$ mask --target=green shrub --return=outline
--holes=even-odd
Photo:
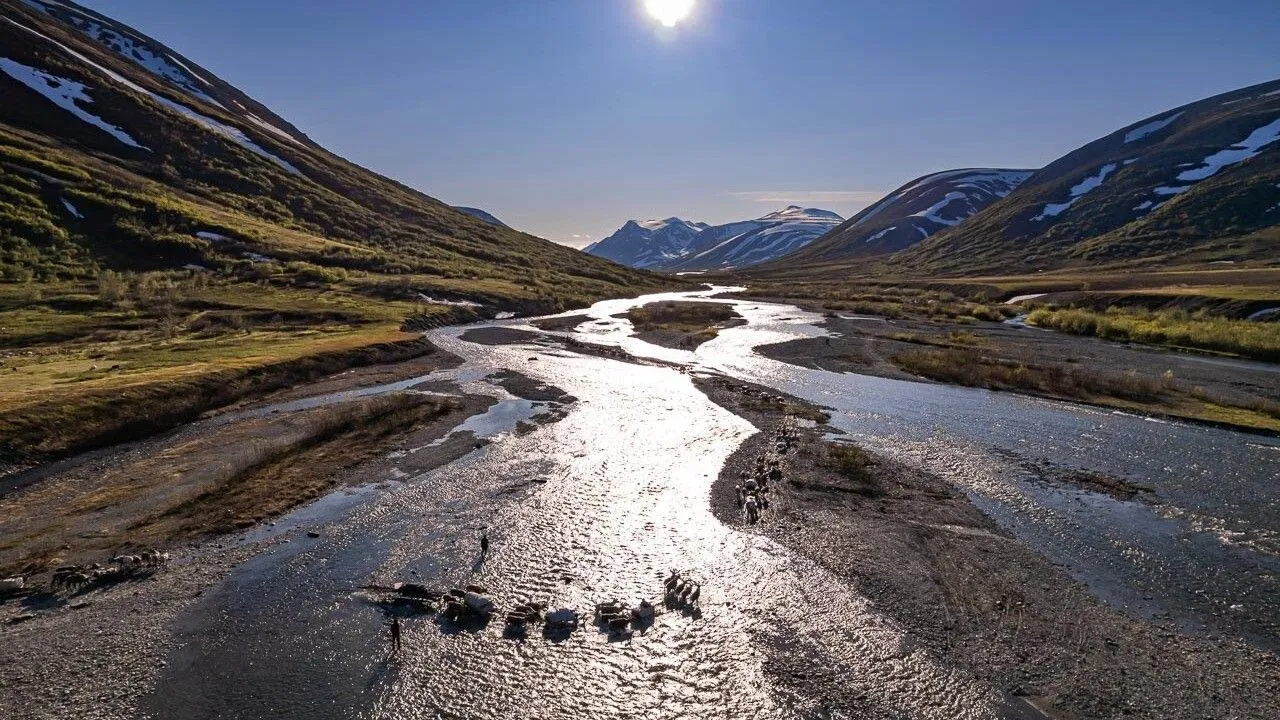
[[[843,443],[830,443],[828,447],[828,459],[833,467],[839,474],[847,479],[859,482],[865,482],[869,477],[872,463],[870,458],[859,446]]]

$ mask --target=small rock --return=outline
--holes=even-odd
[[[26,622],[40,617],[38,613],[23,613],[25,614],[20,614],[13,617],[8,621],[10,625]]]
[[[316,531],[308,531],[307,533],[307,537],[315,539],[320,537],[320,533]]]

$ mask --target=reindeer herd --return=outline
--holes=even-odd
[[[792,425],[784,424],[778,430],[773,448],[756,455],[751,471],[741,471],[735,490],[738,504],[744,513],[748,522],[753,524],[759,521],[763,512],[769,509],[770,504],[769,495],[770,483],[781,481],[783,476],[782,465],[782,458],[795,447],[799,439],[798,433]]]
[[[63,590],[79,590],[89,585],[114,583],[150,574],[169,563],[171,558],[169,553],[151,549],[146,549],[136,554],[120,555],[111,558],[107,564],[97,563],[89,565],[64,565],[53,570],[50,586],[54,591]]]
[[[170,553],[152,549],[144,549],[134,554],[120,555],[111,558],[108,562],[83,565],[66,565],[54,568],[46,589],[54,594],[63,591],[77,592],[89,586],[105,585],[150,575],[170,562]],[[38,591],[38,586],[32,583],[28,577],[0,578],[0,597],[27,595]]]
[[[407,607],[414,612],[433,614],[455,626],[475,625],[484,626],[499,612],[486,587],[474,585],[442,591],[434,591],[415,583],[401,583],[387,588],[367,586],[363,589],[389,590],[390,594],[377,603],[387,611],[398,611]],[[629,635],[636,630],[646,630],[661,612],[700,612],[702,585],[673,570],[663,583],[661,606],[645,598],[634,605],[615,599],[595,604],[593,618],[596,627],[612,635]],[[566,636],[583,626],[584,615],[572,608],[549,609],[546,602],[526,601],[515,605],[502,614],[507,638],[523,637],[532,626],[541,626],[546,636]]]

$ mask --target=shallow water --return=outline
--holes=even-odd
[[[480,346],[460,340],[465,328],[432,332],[432,340],[468,361],[458,372],[470,380],[508,367],[580,398],[563,420],[520,436],[498,431],[492,444],[438,471],[331,499],[300,512],[294,526],[327,520],[319,539],[298,538],[246,563],[184,618],[178,651],[149,707],[156,717],[465,718],[775,718],[816,711],[816,699],[788,697],[772,687],[762,669],[769,637],[782,633],[867,696],[870,717],[979,718],[1003,716],[998,694],[916,651],[893,623],[819,569],[761,537],[730,530],[711,516],[706,495],[725,458],[754,430],[749,424],[712,403],[674,368],[629,364],[534,346]],[[1202,615],[1227,631],[1264,636],[1275,615],[1275,558],[1231,535],[1245,525],[1263,541],[1277,531],[1274,482],[1280,456],[1274,441],[1000,394],[813,371],[767,360],[751,352],[756,345],[821,334],[814,316],[783,306],[738,302],[750,325],[727,331],[692,353],[656,347],[629,337],[630,326],[609,316],[650,299],[602,302],[575,335],[585,340],[622,346],[631,352],[764,383],[834,408],[833,423],[866,444],[945,474],[1006,525],[1090,581],[1113,603],[1174,594],[1177,613],[1195,624]],[[501,627],[458,629],[425,618],[406,621],[405,647],[394,659],[387,654],[383,614],[358,586],[408,580],[441,587],[476,582],[489,586],[500,607],[535,598],[587,612],[602,599],[656,597],[671,568],[706,582],[701,618],[673,611],[630,640],[612,639],[589,624],[567,637],[504,638]],[[1130,476],[1160,489],[1157,509],[1038,483],[1025,464],[1038,459]],[[1205,597],[1180,598],[1211,566],[1218,569]],[[484,526],[495,544],[487,560],[479,563],[477,538]],[[1244,606],[1222,621],[1206,611],[1223,603]],[[534,408],[508,404],[514,416]]]
[[[863,444],[934,471],[962,487],[1005,526],[1060,563],[1113,603],[1145,615],[1167,614],[1185,627],[1239,635],[1269,649],[1280,649],[1280,440],[1216,428],[1141,417],[1116,411],[990,391],[814,370],[772,360],[752,352],[757,346],[824,334],[812,325],[821,317],[786,306],[738,301],[735,308],[750,321],[687,354],[660,349],[648,356],[687,363],[769,386],[834,409],[831,423]],[[1105,497],[1086,502],[1070,491],[1045,485],[1033,467],[1040,463],[1119,476],[1157,490],[1155,503],[1122,503]],[[627,328],[602,332],[603,326],[591,325],[593,338],[644,355],[644,344],[623,336]]]

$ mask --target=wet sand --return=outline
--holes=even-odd
[[[927,651],[1054,718],[1150,718],[1154,720],[1216,718],[1273,719],[1275,697],[1280,696],[1280,658],[1239,641],[1188,636],[1169,626],[1147,623],[1110,608],[1049,561],[1007,534],[951,485],[937,477],[880,457],[871,469],[871,484],[854,483],[840,475],[825,461],[827,426],[801,427],[783,415],[761,411],[760,394],[775,391],[716,376],[698,379],[698,386],[717,403],[749,420],[761,430],[733,454],[713,487],[711,501],[716,516],[732,526],[767,536],[834,573],[909,631],[911,638]],[[841,678],[829,676],[792,647],[783,632],[775,640],[769,669],[778,682],[800,694],[829,697],[837,707],[858,707]],[[747,524],[733,488],[761,453],[777,453],[778,430],[784,426],[796,428],[800,439],[795,449],[783,455],[783,481],[770,484],[771,505],[757,524]]]

